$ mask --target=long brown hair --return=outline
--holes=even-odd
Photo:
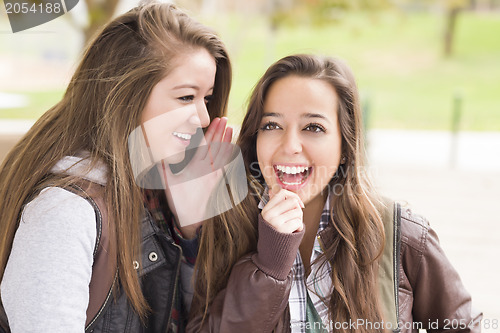
[[[231,66],[225,47],[222,42],[210,29],[195,21],[172,5],[163,3],[150,3],[133,9],[110,22],[88,46],[61,101],[44,114],[6,157],[0,168],[0,281],[3,275],[23,207],[42,186],[75,181],[69,177],[56,179],[49,171],[64,156],[77,154],[82,151],[88,151],[92,169],[99,160],[107,166],[108,172],[105,194],[109,215],[115,222],[115,231],[117,244],[119,279],[134,309],[142,316],[147,312],[148,306],[142,294],[137,274],[133,267],[133,261],[140,256],[140,219],[143,209],[143,194],[134,181],[127,143],[128,136],[139,124],[140,116],[152,89],[172,68],[174,58],[196,49],[206,49],[216,60],[216,74],[213,96],[207,108],[211,119],[222,116],[226,112],[231,80]]]
[[[243,121],[238,141],[244,158],[250,181],[249,190],[253,191],[243,203],[231,212],[217,218],[210,224],[204,224],[197,264],[197,281],[196,298],[203,303],[202,310],[206,313],[207,308],[219,291],[226,286],[231,268],[238,259],[236,255],[256,250],[257,236],[256,220],[259,212],[256,206],[264,180],[257,161],[256,140],[263,113],[263,107],[267,92],[276,81],[291,75],[322,80],[330,84],[338,96],[338,120],[341,131],[342,143],[342,154],[346,160],[339,168],[327,188],[335,195],[330,195],[331,221],[335,231],[333,242],[325,250],[321,262],[331,264],[331,279],[334,287],[332,293],[323,300],[328,304],[330,317],[337,322],[346,322],[364,319],[368,322],[382,322],[382,311],[378,301],[377,270],[377,260],[381,255],[384,244],[384,233],[382,221],[377,209],[379,201],[363,170],[364,156],[363,130],[358,92],[354,77],[348,66],[340,60],[309,55],[292,55],[279,60],[269,68],[253,90],[246,115]],[[358,327],[356,332],[369,332],[368,327]],[[244,245],[236,243],[243,238]],[[350,330],[342,328],[341,333]]]

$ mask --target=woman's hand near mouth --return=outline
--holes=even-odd
[[[168,165],[162,165],[163,175],[166,184],[165,190],[169,206],[173,212],[176,222],[185,238],[190,239],[196,237],[196,232],[204,220],[212,216],[207,216],[207,210],[210,197],[218,184],[222,179],[224,166],[230,161],[233,149],[231,142],[232,138],[233,129],[227,125],[227,118],[223,117],[214,119],[209,126],[200,145],[192,159],[188,164],[181,172],[173,174]]]
[[[262,218],[280,233],[289,233],[300,232],[303,228],[303,214],[302,209],[305,208],[303,202],[297,194],[281,188],[275,195],[272,189],[269,189],[270,200],[264,207],[261,212]]]

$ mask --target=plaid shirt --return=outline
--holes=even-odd
[[[330,219],[330,197],[328,197],[324,206],[319,225],[317,234],[311,255],[311,272],[305,280],[304,266],[298,250],[292,268],[292,275],[293,273],[292,286],[288,300],[288,304],[290,308],[290,323],[293,333],[300,332],[306,332],[307,314],[307,295],[310,298],[316,310],[323,321],[324,327],[328,327],[328,307],[323,300],[326,297],[331,294],[332,282],[330,277],[331,269],[329,262],[323,263],[317,260],[323,252],[319,243],[318,238],[319,233],[325,229]]]
[[[191,240],[187,240],[183,238],[181,232],[173,221],[173,217],[170,211],[165,207],[168,207],[163,191],[153,190],[145,190],[144,195],[144,201],[146,209],[148,209],[160,229],[169,235],[171,235],[175,243],[179,245],[182,249],[182,261],[194,265],[198,248],[198,238]],[[174,297],[174,302],[171,317],[172,318],[170,327],[168,329],[169,333],[183,332],[186,324],[187,314],[184,309],[179,291],[181,286],[178,284]]]
[[[333,286],[331,279],[331,267],[329,262],[324,262],[317,260],[323,253],[318,238],[320,232],[325,229],[328,224],[331,217],[330,212],[330,196],[328,196],[321,216],[316,238],[311,255],[311,272],[305,280],[305,270],[299,250],[292,268],[292,285],[288,301],[290,310],[290,322],[292,333],[302,332],[306,332],[307,314],[307,301],[308,295],[311,300],[317,313],[321,318],[323,323],[323,327],[328,327],[328,307],[323,300],[326,297],[331,294]],[[268,194],[268,190],[266,187],[261,201],[258,208],[263,209],[269,199]]]
[[[311,299],[315,309],[323,321],[324,327],[328,327],[328,305],[322,300],[332,293],[332,284],[330,275],[331,269],[329,262],[324,263],[317,260],[323,252],[319,243],[318,237],[320,232],[325,229],[329,222],[330,218],[330,206],[328,197],[324,206],[311,256],[311,272],[305,280],[305,271],[302,259],[298,250],[295,261],[292,267],[292,285],[289,297],[290,319],[290,323],[293,333],[300,332],[306,332],[307,314],[307,296]]]

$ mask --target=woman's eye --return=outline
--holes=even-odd
[[[211,100],[212,102],[213,98],[213,95],[207,95],[209,96],[205,96],[205,104],[209,104]]]
[[[263,131],[267,131],[272,130],[281,129],[281,128],[277,123],[273,122],[267,122],[269,123],[265,123],[262,127],[261,125],[261,130]]]
[[[322,125],[314,123],[312,123],[308,125],[304,128],[304,130],[309,131],[315,133],[316,133],[326,132],[326,130]]]
[[[185,102],[190,102],[194,100],[194,95],[185,95],[187,96],[182,96],[178,98],[180,101]]]

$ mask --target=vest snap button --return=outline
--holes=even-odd
[[[138,261],[134,260],[133,262],[133,266],[135,270],[138,270],[139,269],[139,265]]]
[[[153,262],[157,261],[158,257],[157,253],[155,252],[151,252],[149,255],[149,260]]]

